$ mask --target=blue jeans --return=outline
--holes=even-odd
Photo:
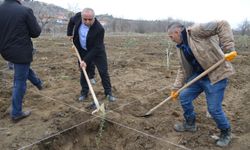
[[[32,84],[36,86],[42,84],[41,80],[36,76],[34,72],[30,67],[30,63],[28,64],[14,64],[14,79],[13,83],[12,102],[12,109],[11,116],[13,117],[17,117],[22,115],[22,101],[26,91],[26,81],[27,79],[31,81]]]
[[[193,101],[196,97],[198,97],[200,93],[205,92],[207,105],[209,113],[210,113],[216,123],[218,128],[221,129],[225,129],[230,128],[230,124],[222,108],[222,103],[224,96],[224,92],[226,88],[227,84],[227,79],[224,79],[212,85],[208,77],[206,76],[201,79],[182,91],[179,96],[180,102],[184,111],[184,117],[186,121],[195,119],[195,114],[194,110]],[[198,76],[200,74],[195,74],[189,78],[188,81],[190,81],[194,78]]]

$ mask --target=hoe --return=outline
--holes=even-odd
[[[100,111],[102,114],[105,114],[105,108],[103,103],[101,106],[100,106],[96,96],[94,92],[93,88],[91,84],[88,76],[86,72],[85,68],[82,67],[82,70],[83,72],[88,85],[92,96],[93,97],[94,103],[97,109],[92,112],[92,114],[93,114]],[[73,44],[72,48],[75,52],[78,58],[79,62],[83,61],[82,60],[77,49],[74,44]]]
[[[205,76],[216,68],[224,62],[226,61],[226,58],[224,58],[222,59],[210,67],[198,76],[186,84],[175,93],[178,93],[179,94],[182,90],[188,87],[200,79]],[[154,111],[166,102],[173,98],[174,97],[170,96],[164,100],[160,103],[154,107],[145,114],[144,115],[140,115],[140,117],[148,117],[152,115],[153,111]],[[236,51],[234,51],[230,53],[227,57],[233,57],[237,56],[237,55]]]

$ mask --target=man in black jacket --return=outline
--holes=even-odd
[[[84,11],[78,13],[74,16],[70,18],[70,20],[68,24],[67,32],[67,36],[73,38],[73,42],[78,50],[81,57],[83,61],[79,63],[81,66],[86,68],[87,73],[89,74],[91,68],[90,67],[93,62],[96,66],[100,75],[104,89],[105,95],[108,99],[110,102],[115,101],[115,97],[113,97],[111,87],[110,78],[108,72],[107,58],[105,50],[104,41],[104,29],[100,23],[95,17],[95,14],[93,9],[89,8],[86,8],[82,10]],[[89,90],[86,80],[82,71],[81,72],[80,83],[82,88],[81,92],[81,96],[79,97],[79,101],[81,101],[85,100],[88,94]]]
[[[26,81],[27,79],[40,90],[42,89],[42,81],[38,78],[34,72],[30,67],[30,65],[33,59],[33,46],[31,38],[35,38],[39,36],[41,32],[41,28],[40,28],[34,15],[32,9],[22,6],[20,2],[22,0],[5,0],[3,4],[0,5],[0,27],[1,31],[0,38],[0,51],[3,58],[8,61],[14,64],[14,76],[12,98],[12,104],[11,117],[13,121],[17,121],[26,117],[32,113],[29,111],[22,111],[22,101],[26,91]]]

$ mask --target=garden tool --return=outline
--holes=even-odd
[[[94,101],[94,105],[95,104],[97,109],[92,112],[92,114],[97,113],[95,112],[101,111],[104,115],[105,113],[105,108],[103,103],[101,106],[100,106],[96,96],[94,92],[93,88],[90,82],[90,80],[84,67],[82,67],[82,70],[84,74],[86,80],[92,96]],[[72,48],[75,52],[78,58],[79,62],[83,61],[82,60],[78,51],[74,44],[73,44]]]
[[[200,79],[205,76],[216,68],[224,62],[227,61],[232,61],[232,59],[233,59],[237,56],[237,52],[235,51],[234,51],[230,53],[225,55],[225,57],[210,67],[198,76],[184,85],[184,86],[177,91],[176,90],[175,94],[179,94],[182,90],[188,87]],[[145,115],[141,115],[141,117],[146,117],[151,116],[153,111],[154,111],[166,102],[175,97],[172,95],[170,96],[154,107],[148,111]]]

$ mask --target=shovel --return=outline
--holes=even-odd
[[[182,90],[188,87],[200,79],[205,76],[216,68],[224,62],[226,61],[230,61],[232,60],[227,60],[228,59],[224,58],[222,59],[215,64],[210,67],[198,76],[192,80],[190,81],[181,88],[175,93],[178,93],[179,94]],[[140,116],[141,117],[147,117],[151,116],[153,111],[154,111],[166,102],[173,98],[174,97],[170,96],[164,100],[160,103],[154,107],[145,114]],[[235,55],[236,57],[237,55],[236,51],[232,51],[234,52],[228,53],[230,54],[225,57],[228,57],[230,59],[232,56],[234,59]]]
[[[105,114],[105,108],[103,103],[101,106],[100,106],[96,96],[94,92],[93,88],[91,84],[88,76],[86,71],[84,67],[82,67],[82,70],[83,72],[88,85],[92,96],[94,101],[94,105],[95,104],[97,109],[92,112],[92,114],[97,113],[95,112],[101,111],[102,114]],[[73,44],[72,48],[75,52],[78,58],[79,62],[83,61],[82,60],[77,49],[74,44]]]

